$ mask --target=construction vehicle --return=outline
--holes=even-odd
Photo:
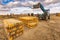
[[[19,17],[19,21],[20,19],[27,27],[32,28],[37,26],[38,22],[38,18],[34,16],[22,16],[24,17]]]
[[[50,10],[48,9],[49,10],[45,10],[44,6],[40,3],[39,3],[35,5],[33,5],[33,9],[39,8],[45,13],[41,14],[37,14],[38,18],[41,19],[45,20],[50,19],[50,15],[48,11]]]
[[[23,23],[21,21],[14,19],[4,19],[3,21],[3,25],[4,26],[0,27],[0,40],[13,40],[19,36],[23,34]]]

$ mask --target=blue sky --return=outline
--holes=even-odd
[[[2,0],[2,4],[4,5],[10,2],[13,2],[15,0]]]

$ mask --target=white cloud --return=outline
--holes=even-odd
[[[50,13],[60,13],[60,7],[54,7],[50,9]]]
[[[52,3],[56,1],[59,1],[57,0],[35,0],[37,1],[29,0],[25,1],[27,2],[22,2],[18,0],[14,0],[14,2],[11,2],[6,5],[6,7],[12,7],[17,6],[15,7],[22,6],[31,6],[38,3],[39,2],[40,2],[44,5],[49,4],[52,2]]]
[[[22,6],[31,6],[38,3],[39,2],[35,2],[31,1],[26,2],[14,1],[16,2],[11,2],[6,5],[8,7],[15,7],[16,6],[17,7],[21,5]]]
[[[0,5],[0,10],[5,6],[1,5]]]
[[[16,5],[20,3],[21,2],[17,1],[15,2],[11,2],[7,4],[7,6],[11,6]]]
[[[17,1],[15,2],[13,2],[13,4],[17,4],[21,2]]]
[[[33,5],[38,3],[39,2],[28,1],[29,4]]]
[[[17,8],[12,8],[10,11],[10,13],[18,14],[23,13],[31,13],[32,11],[32,9],[28,7],[15,7]],[[17,10],[17,11],[16,12],[16,10]]]
[[[23,3],[22,1],[21,5],[25,6],[29,6],[30,5],[26,2]]]
[[[59,13],[60,11],[60,3],[54,3],[56,4],[53,3],[51,4],[46,6],[46,8],[50,9],[50,13]]]
[[[22,2],[21,5],[26,6],[31,6],[38,3],[38,2],[29,1],[27,2]]]
[[[59,7],[60,7],[60,3],[52,3],[52,4],[45,6],[48,8]]]
[[[0,7],[3,7],[3,5],[0,5]]]
[[[53,2],[55,0],[46,0],[43,2],[48,3]]]

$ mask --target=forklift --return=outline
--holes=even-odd
[[[37,3],[39,4],[33,5],[33,9],[38,8],[39,8],[44,12],[41,14],[37,14],[37,16],[39,20],[42,19],[42,20],[46,20],[50,19],[50,16],[49,11],[51,10],[47,9],[47,11],[41,3]]]

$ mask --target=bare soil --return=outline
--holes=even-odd
[[[53,15],[52,17],[51,15],[51,19],[47,21],[42,21],[41,19],[37,27],[30,29],[27,28],[27,30],[24,30],[23,36],[22,34],[20,37],[16,38],[16,40],[60,40],[60,17],[58,16]]]
[[[40,20],[38,24],[35,28],[30,29],[26,27],[24,27],[24,33],[22,35],[15,39],[16,40],[60,40],[60,16],[52,15],[51,14],[51,19],[47,21]],[[2,21],[1,19],[0,22]],[[0,26],[1,28],[1,23]],[[1,36],[0,35],[0,37],[1,37]]]

